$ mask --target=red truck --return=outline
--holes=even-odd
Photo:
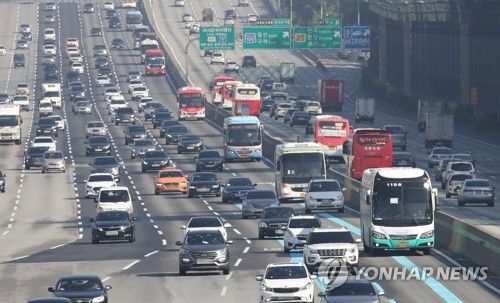
[[[344,80],[320,79],[318,82],[318,95],[319,101],[322,107],[323,111],[342,111],[343,106],[344,88]]]

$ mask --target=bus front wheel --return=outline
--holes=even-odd
[[[431,249],[432,248],[423,248],[422,251],[423,255],[430,255]]]

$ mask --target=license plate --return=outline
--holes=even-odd
[[[300,197],[303,198],[307,197],[306,196],[306,194],[307,193],[304,192],[300,193]]]
[[[102,151],[102,149],[95,149],[96,153],[98,151]]]
[[[206,167],[213,167],[216,165],[214,164],[206,164]]]
[[[106,231],[106,235],[109,236],[116,236],[118,235],[118,231]]]
[[[331,150],[335,150],[338,148],[335,146],[331,146],[327,149]]]
[[[328,199],[327,201],[322,201],[321,204],[323,206],[327,206],[331,205],[331,203]]]
[[[278,229],[276,231],[275,229],[275,234],[280,234],[278,235],[284,234],[284,230]]]
[[[198,264],[212,264],[213,262],[213,260],[211,259],[197,259],[196,262]]]
[[[169,189],[174,189],[178,187],[175,185],[167,185],[166,188]]]
[[[399,161],[398,164],[401,165],[406,165],[407,164],[406,161]]]
[[[2,137],[6,140],[10,140],[13,138],[9,136],[7,137]]]
[[[159,164],[152,164],[152,167],[158,167],[161,165]]]
[[[248,155],[240,155],[241,158],[247,158],[250,156]]]
[[[194,147],[190,146],[189,146],[185,149],[194,149]]]
[[[402,248],[407,248],[409,246],[408,242],[398,242],[397,247]]]
[[[196,190],[199,192],[209,192],[210,189],[206,188],[200,188]]]

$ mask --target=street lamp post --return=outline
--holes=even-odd
[[[323,0],[321,0],[320,3],[320,19],[323,19]]]
[[[357,25],[360,26],[360,0],[357,0]]]
[[[189,62],[188,49],[191,43],[197,40],[199,40],[199,37],[196,37],[189,40],[185,47],[185,81],[188,85],[189,83]]]
[[[293,28],[293,0],[290,0],[290,24]]]

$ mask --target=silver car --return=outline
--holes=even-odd
[[[495,193],[495,187],[491,186],[489,180],[485,179],[470,179],[465,181],[461,187],[458,192],[458,206],[465,206],[466,203],[486,203],[490,207],[494,207]]]
[[[92,107],[89,101],[78,101],[74,106],[74,107],[73,111],[75,115],[78,114],[91,114],[92,112]]]
[[[452,195],[458,195],[458,190],[462,187],[464,182],[469,179],[473,179],[473,175],[466,173],[462,173],[458,172],[460,173],[454,173],[450,175],[447,182],[445,188],[446,186],[446,198],[451,198]]]
[[[259,217],[262,213],[264,208],[279,205],[279,202],[274,191],[272,190],[248,190],[242,202],[242,218],[246,219],[251,216]]]
[[[86,138],[90,137],[91,136],[99,136],[106,135],[107,131],[106,127],[104,123],[100,121],[89,121],[85,127]]]
[[[137,157],[145,156],[143,155],[148,151],[152,151],[156,150],[155,142],[151,139],[135,139],[132,144],[131,155],[131,159],[135,159]]]
[[[441,159],[451,157],[452,153],[453,155],[453,151],[451,148],[445,147],[434,147],[428,157],[428,168],[432,168],[436,165],[438,164]]]
[[[65,159],[64,154],[60,151],[46,151],[43,156],[42,167],[42,173],[45,173],[50,171],[51,170],[56,170],[64,173],[66,169],[65,166]]]

